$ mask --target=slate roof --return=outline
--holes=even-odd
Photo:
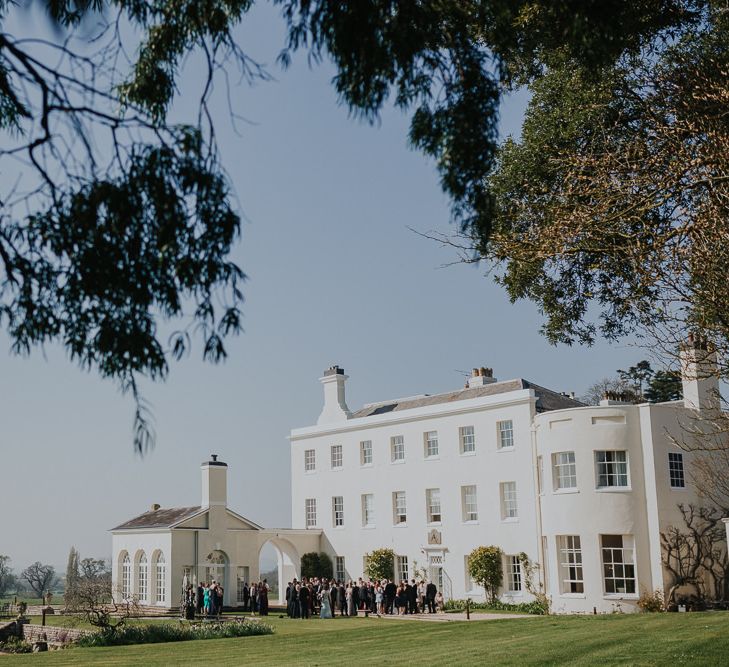
[[[457,391],[434,395],[428,395],[411,398],[401,399],[368,405],[353,413],[350,418],[359,418],[439,404],[448,403],[482,397],[507,393],[524,389],[534,389],[536,396],[536,408],[538,413],[554,410],[578,407],[584,407],[583,403],[564,395],[545,388],[523,379],[515,379]]]
[[[148,511],[112,529],[113,530],[149,528],[168,528],[180,521],[192,516],[202,509],[199,505],[193,507],[163,508],[153,511]]]

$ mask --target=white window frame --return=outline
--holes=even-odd
[[[669,477],[669,481],[671,489],[686,489],[685,476],[685,472],[683,456],[683,452],[669,452],[668,455]]]
[[[475,485],[465,485],[461,487],[462,509],[462,518],[465,523],[474,523],[478,521],[478,505],[477,486]]]
[[[500,482],[501,512],[503,521],[514,521],[518,520],[518,502],[516,482],[514,481]]]
[[[397,574],[396,582],[408,581],[409,575],[409,569],[408,556],[398,555],[396,557],[396,576]]]
[[[140,602],[148,602],[149,588],[149,570],[148,561],[145,553],[142,552],[137,562],[137,595]]]
[[[370,440],[360,441],[360,466],[371,466],[373,463],[373,456],[372,441]]]
[[[390,437],[391,459],[391,463],[404,463],[405,459],[405,449],[404,436],[400,435]]]
[[[374,493],[361,494],[362,514],[362,526],[366,528],[370,528],[375,526],[374,497]]]
[[[572,595],[584,596],[584,575],[581,542],[580,535],[560,535],[556,536],[559,573],[560,594],[567,596]]]
[[[429,525],[430,524],[440,524],[442,521],[442,511],[440,493],[440,488],[428,488],[426,491],[426,512]]]
[[[164,555],[161,551],[157,557],[155,564],[155,588],[156,586],[155,597],[156,603],[163,604],[166,602],[166,564]]]
[[[424,457],[427,459],[434,459],[439,457],[439,452],[438,431],[428,431],[423,433],[424,443]]]
[[[558,491],[573,490],[577,489],[577,483],[576,460],[574,451],[560,451],[552,454],[553,486],[554,491]]]
[[[513,420],[509,419],[510,420],[502,420],[497,422],[498,448],[500,450],[512,450],[514,447]]]
[[[334,527],[344,527],[344,501],[343,496],[332,496],[332,518]]]
[[[331,445],[330,450],[330,454],[331,470],[340,470],[343,466],[343,448],[341,444],[336,445]]]
[[[506,555],[506,570],[507,575],[506,579],[507,583],[507,593],[513,595],[523,593],[523,577],[521,561],[517,555]]]
[[[475,432],[474,426],[464,426],[459,428],[459,446],[461,455],[474,455],[476,451]]]
[[[122,584],[122,598],[126,600],[130,599],[132,594],[132,562],[129,553],[126,553],[122,560],[122,578],[121,576]]]
[[[596,480],[596,488],[599,490],[630,490],[629,458],[627,450],[595,450],[594,456]],[[612,479],[617,483],[610,483]],[[624,480],[625,483],[618,483]]]
[[[308,449],[304,451],[304,468],[305,472],[312,472],[316,470],[316,453],[315,449]]]
[[[306,528],[317,527],[317,507],[316,498],[305,498],[305,524]]]
[[[250,574],[249,566],[238,566],[237,571],[236,587],[237,603],[244,603],[244,589],[245,585],[250,579]]]
[[[345,556],[335,556],[335,578],[337,581],[344,582],[346,579]]]
[[[393,524],[397,526],[402,526],[407,524],[407,500],[405,491],[396,491],[392,493],[393,501]]]
[[[634,540],[632,535],[623,535],[601,534],[600,538],[603,590],[606,597],[637,597],[637,578]],[[620,538],[620,546],[605,546],[605,538]],[[622,586],[626,590],[619,590]],[[632,572],[632,576],[627,575]],[[623,582],[623,586],[618,582]]]

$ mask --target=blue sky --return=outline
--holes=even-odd
[[[75,367],[58,347],[35,352],[29,360],[11,356],[7,337],[1,337],[0,410],[3,425],[0,481],[6,509],[0,534],[0,553],[10,555],[17,570],[38,559],[63,569],[71,544],[84,556],[110,556],[109,528],[145,510],[154,502],[167,506],[198,504],[200,492],[199,465],[213,451],[229,464],[229,504],[242,514],[269,527],[290,525],[288,430],[316,422],[323,395],[317,380],[325,367],[338,362],[350,376],[346,396],[351,410],[374,400],[457,389],[472,366],[491,366],[499,379],[522,377],[558,390],[582,392],[590,383],[646,356],[628,345],[585,348],[550,347],[539,334],[540,316],[531,303],[511,305],[503,292],[484,275],[484,267],[459,265],[441,268],[454,259],[453,253],[407,229],[449,231],[448,202],[440,190],[433,164],[406,146],[408,118],[388,109],[375,127],[350,119],[329,84],[333,71],[326,65],[311,70],[301,56],[286,73],[277,68],[274,60],[283,42],[283,25],[272,7],[256,7],[239,32],[241,46],[256,59],[269,64],[276,81],[233,88],[233,108],[251,121],[232,129],[221,87],[214,100],[222,156],[246,218],[242,240],[233,255],[247,274],[244,334],[228,343],[229,359],[222,367],[202,364],[199,345],[190,358],[174,365],[167,384],[143,386],[156,417],[157,447],[142,460],[131,451],[132,404],[115,386]],[[189,62],[175,113],[180,119],[193,111],[197,63]],[[526,97],[518,93],[502,107],[502,133],[517,132]]]

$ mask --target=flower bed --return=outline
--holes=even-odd
[[[83,647],[91,647],[170,642],[252,636],[274,634],[273,626],[257,621],[236,619],[231,621],[188,624],[182,622],[178,624],[166,623],[126,626],[113,632],[99,632],[78,639],[77,645]]]

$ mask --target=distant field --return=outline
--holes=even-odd
[[[304,621],[268,617],[277,634],[269,636],[113,648],[73,649],[45,654],[0,657],[1,664],[76,665],[213,665],[217,667],[249,663],[271,665],[330,665],[347,662],[358,664],[439,665],[722,665],[729,664],[729,612],[714,613],[553,617],[441,623],[360,618]]]

